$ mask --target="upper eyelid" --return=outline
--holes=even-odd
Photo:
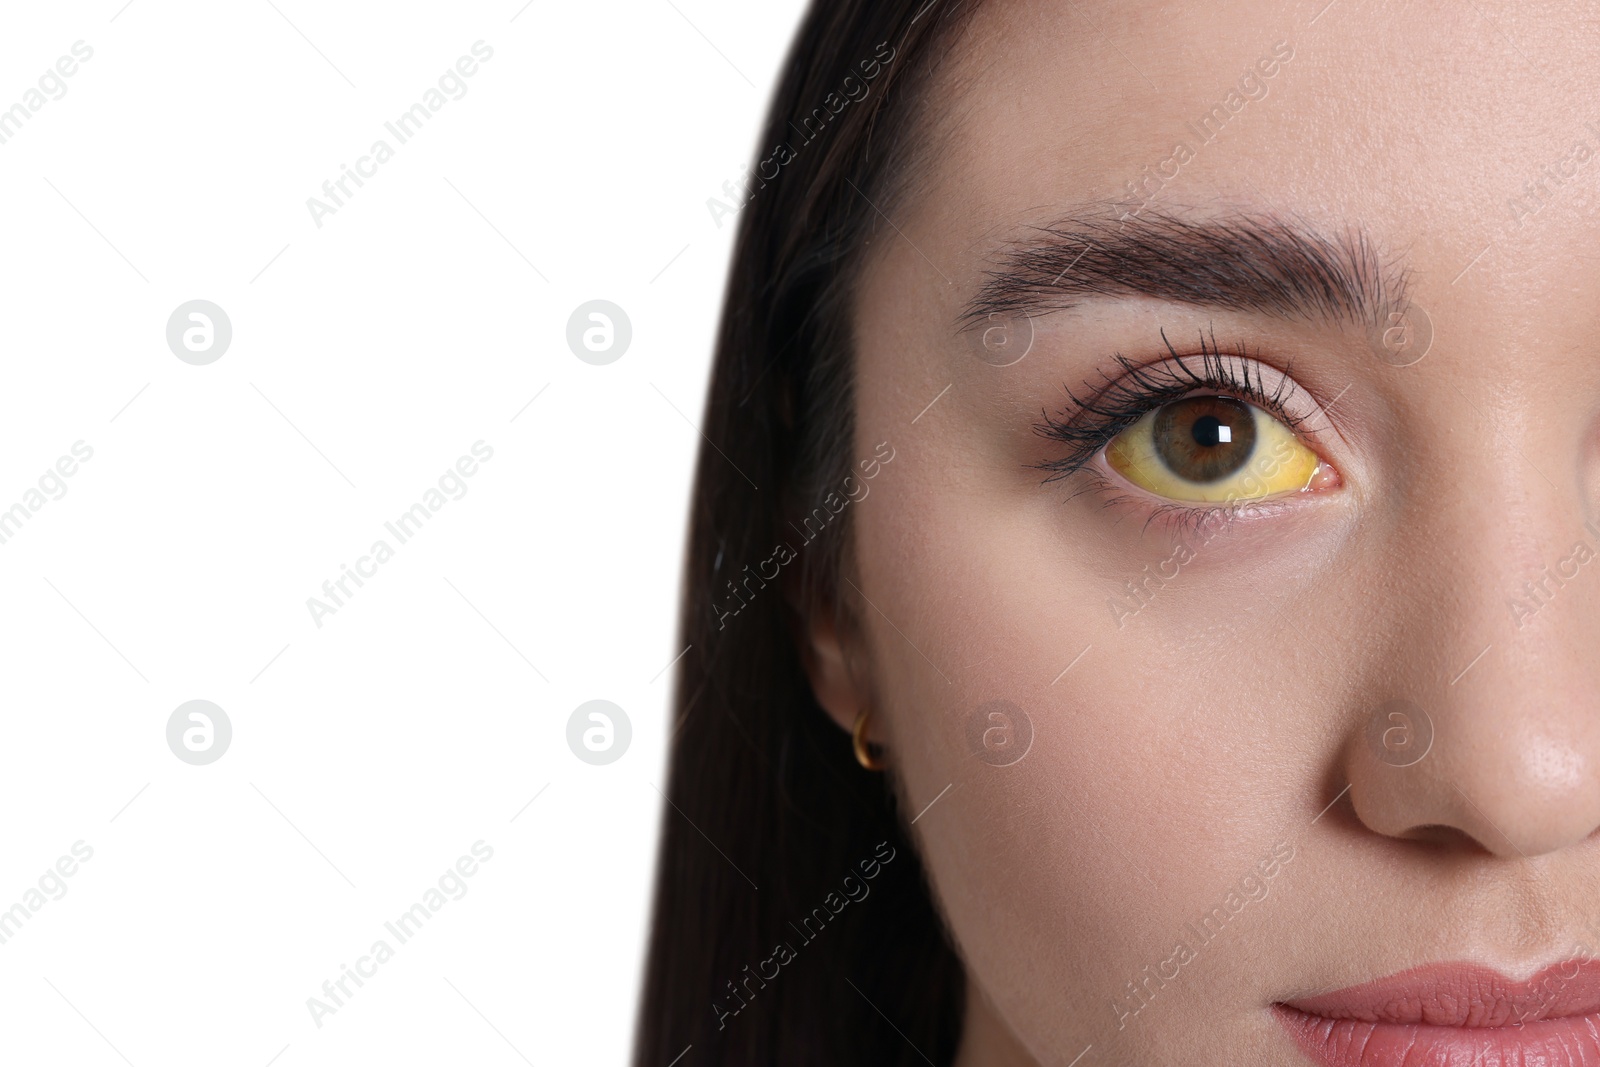
[[[1283,412],[1299,420],[1299,409],[1305,409],[1307,414],[1318,409],[1315,400],[1292,376],[1289,365],[1281,369],[1241,346],[1225,353],[1216,346],[1213,334],[1209,348],[1203,335],[1200,351],[1179,353],[1162,331],[1162,339],[1168,351],[1167,357],[1139,364],[1118,355],[1117,360],[1125,372],[1115,377],[1103,375],[1102,384],[1088,403],[1072,399],[1080,410],[1090,409],[1101,399],[1120,392],[1124,395],[1136,394],[1140,378],[1163,377],[1166,381],[1153,384],[1175,391],[1186,382],[1189,390],[1233,388],[1270,409]]]
[[[1297,430],[1314,416],[1322,413],[1322,408],[1313,395],[1289,373],[1255,357],[1244,357],[1259,379],[1265,377],[1263,388],[1270,401],[1265,407],[1269,410],[1293,420],[1291,425]],[[1200,392],[1213,387],[1203,385],[1194,387],[1193,392]],[[1182,356],[1184,362],[1199,358],[1198,356]],[[1244,399],[1256,402],[1252,396]]]

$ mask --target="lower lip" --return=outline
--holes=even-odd
[[[1292,1038],[1313,1061],[1326,1067],[1600,1067],[1600,1014],[1543,1019],[1506,1027],[1465,1027],[1323,1018],[1279,1005],[1275,1009]]]

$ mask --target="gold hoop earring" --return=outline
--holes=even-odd
[[[863,710],[858,715],[853,726],[852,735],[854,754],[859,764],[868,771],[883,771],[888,764],[872,751],[876,747],[867,741],[866,733],[870,717],[870,710]]]

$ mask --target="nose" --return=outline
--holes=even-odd
[[[1456,694],[1434,704],[1432,713],[1414,702],[1389,700],[1379,704],[1346,757],[1351,802],[1359,819],[1371,830],[1395,838],[1437,842],[1466,841],[1496,856],[1530,858],[1578,845],[1600,828],[1600,778],[1597,774],[1594,731],[1572,729],[1513,710],[1535,694],[1523,693],[1516,706],[1493,698],[1487,691],[1508,686],[1484,683],[1483,692]]]
[[[1594,683],[1600,662],[1600,538],[1576,518],[1533,520],[1522,506],[1496,509],[1497,515],[1454,516],[1454,557],[1443,566],[1433,537],[1411,538],[1398,573],[1429,576],[1395,597],[1385,683],[1366,687],[1369,699],[1347,737],[1342,759],[1354,811],[1368,829],[1393,838],[1451,843],[1508,858],[1540,856],[1578,845],[1600,828],[1600,702]],[[1545,573],[1568,577],[1528,587]]]

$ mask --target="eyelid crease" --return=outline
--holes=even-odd
[[[1180,355],[1162,328],[1161,337],[1170,357],[1141,364],[1117,352],[1113,358],[1123,373],[1104,373],[1098,388],[1087,381],[1084,387],[1093,391],[1081,397],[1068,388],[1069,409],[1058,416],[1045,411],[1035,429],[1036,434],[1067,446],[1067,455],[1033,465],[1046,473],[1045,483],[1062,480],[1084,469],[1106,444],[1153,409],[1201,391],[1221,393],[1252,402],[1280,420],[1299,436],[1318,433],[1302,427],[1320,408],[1290,376],[1288,365],[1280,372],[1250,355],[1243,343],[1226,353],[1217,344],[1214,331],[1200,334],[1200,352]],[[1270,389],[1264,375],[1269,368],[1279,379]]]

